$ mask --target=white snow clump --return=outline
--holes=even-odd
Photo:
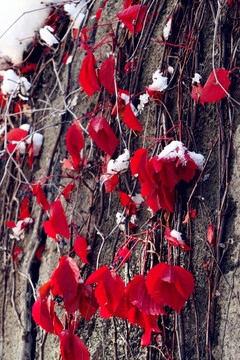
[[[200,74],[196,73],[195,73],[193,78],[192,79],[192,84],[196,83],[200,83],[200,81],[202,77]]]
[[[44,26],[44,28],[41,28],[39,31],[41,39],[50,47],[55,44],[58,44],[59,42],[55,36],[53,35],[54,29],[50,26],[46,25],[48,26]]]
[[[70,20],[73,21],[73,28],[78,29],[81,25],[84,19],[87,8],[88,7],[83,5],[87,2],[84,0],[82,0],[79,4],[75,5],[76,4],[66,4],[64,5],[64,9],[68,14],[70,16]]]
[[[169,18],[163,30],[163,37],[165,41],[167,41],[169,37],[171,32],[172,22],[172,17],[169,17]]]
[[[130,155],[128,149],[124,149],[124,153],[120,155],[119,156],[118,158],[114,160],[112,159],[108,162],[107,169],[107,174],[109,174],[113,175],[118,173],[122,173],[128,170],[130,159]]]
[[[15,96],[19,96],[22,100],[27,100],[28,98],[28,91],[31,87],[31,85],[29,81],[24,77],[20,77],[11,69],[10,69],[6,71],[1,71],[0,73],[3,77],[3,82],[1,88],[3,94],[5,95],[15,93]]]
[[[162,72],[159,71],[161,70],[156,70],[158,71],[155,71],[152,77],[153,81],[153,82],[150,86],[149,84],[149,89],[153,91],[157,91],[161,92],[165,89],[167,88],[168,84],[167,85],[168,79],[168,78],[163,76]]]

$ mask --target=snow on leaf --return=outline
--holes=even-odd
[[[99,72],[99,78],[100,82],[105,89],[112,95],[115,91],[114,78],[114,69],[115,61],[112,55],[102,64],[102,65]]]
[[[171,230],[170,226],[169,228],[168,226],[165,231],[164,236],[172,246],[176,247],[180,246],[181,249],[186,251],[191,250],[193,249],[191,248],[189,246],[188,247],[182,238],[182,234],[175,230]]]
[[[91,119],[91,120],[89,124],[88,131],[90,136],[99,148],[111,156],[112,156],[116,148],[119,143],[119,141],[107,121],[105,117],[101,116],[96,116]]]
[[[82,63],[82,66],[79,75],[79,81],[83,89],[87,94],[89,96],[91,96],[94,92],[98,90],[101,91],[101,90],[96,72],[95,65],[96,67],[96,60],[91,50],[88,50],[87,54]]]
[[[84,263],[89,264],[88,260],[87,259],[87,247],[88,247],[86,239],[80,236],[78,236],[75,241],[74,244],[74,250],[76,253]]]
[[[134,5],[127,8],[121,12],[116,15],[123,23],[128,29],[131,33],[137,33],[141,31],[143,27],[142,26],[143,21],[147,10],[147,6],[135,5]]]
[[[39,30],[40,36],[41,39],[50,47],[55,44],[58,44],[59,42],[55,36],[53,35],[54,29],[50,26],[47,25],[45,26]]]
[[[133,111],[132,104],[129,102],[126,106],[123,114],[123,118],[125,123],[130,129],[142,132],[142,127]]]
[[[148,290],[150,294],[155,300],[158,304],[163,305],[167,305],[171,307],[180,313],[181,310],[185,303],[193,292],[194,288],[194,279],[191,273],[183,268],[176,266],[169,265],[164,263],[160,263],[152,268],[148,273],[146,279],[146,285]]]
[[[66,238],[69,239],[70,235],[67,219],[64,210],[60,201],[61,200],[56,200],[50,204],[50,211],[49,220],[44,222],[43,226],[45,231],[49,237],[53,237],[58,243],[57,234]]]
[[[78,121],[79,120],[75,120],[74,124],[68,129],[66,137],[66,145],[68,153],[72,156],[73,161],[76,167],[78,167],[79,163],[80,163],[81,159],[80,153],[84,146],[84,141],[80,125]]]
[[[33,195],[36,195],[36,198],[39,205],[43,208],[44,212],[48,211],[50,208],[50,206],[46,197],[42,189],[41,183],[40,182],[33,186]]]
[[[63,330],[59,335],[60,343],[60,347],[61,353],[63,360],[90,360],[90,358],[89,353],[87,348],[80,338],[77,335],[73,334],[69,329],[67,330]]]

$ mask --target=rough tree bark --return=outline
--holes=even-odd
[[[116,118],[110,116],[109,109],[106,115],[121,142],[114,157],[122,153],[126,142],[132,156],[135,150],[140,147],[147,149],[170,129],[169,138],[179,140],[179,128],[173,127],[180,124],[182,141],[188,149],[205,155],[206,163],[203,173],[199,173],[190,184],[181,184],[176,190],[176,202],[174,215],[161,211],[152,216],[145,205],[140,208],[136,233],[146,231],[146,226],[158,221],[182,232],[184,238],[193,251],[185,254],[174,248],[171,255],[175,265],[181,265],[193,273],[195,280],[195,290],[180,314],[168,309],[168,316],[159,319],[159,325],[163,332],[158,338],[153,332],[151,346],[140,347],[143,330],[117,318],[103,319],[96,315],[88,322],[80,318],[77,332],[88,348],[92,359],[227,359],[237,359],[240,351],[238,338],[239,318],[239,250],[240,223],[238,218],[240,189],[239,174],[239,105],[240,101],[238,59],[240,5],[238,1],[219,1],[209,0],[177,1],[151,0],[143,2],[149,9],[149,19],[140,33],[133,36],[116,21],[116,14],[123,10],[123,1],[108,0],[103,9],[99,24],[114,22],[111,26],[100,26],[91,31],[90,45],[97,44],[113,31],[115,35],[113,50],[107,43],[101,47],[101,54],[96,49],[96,57],[105,60],[112,49],[117,60],[116,77],[119,88],[130,91],[133,96],[141,92],[152,82],[152,74],[159,68],[170,80],[160,102],[151,101],[139,117],[143,130],[143,134],[131,132],[122,122],[120,131]],[[38,59],[37,71],[31,76],[32,92],[28,104],[34,112],[9,117],[16,128],[23,122],[29,122],[44,135],[44,145],[38,158],[34,160],[33,169],[29,171],[26,157],[20,159],[20,165],[1,159],[1,225],[0,247],[1,265],[0,280],[2,285],[0,295],[0,358],[5,360],[16,359],[22,360],[37,359],[51,360],[60,358],[59,341],[57,336],[44,333],[32,320],[31,309],[40,287],[48,281],[53,271],[57,266],[60,255],[65,255],[72,249],[73,241],[59,245],[51,238],[47,238],[42,225],[48,218],[39,207],[34,197],[30,197],[31,211],[34,223],[19,241],[10,238],[11,230],[3,224],[9,220],[17,221],[23,193],[28,191],[24,173],[29,183],[36,179],[50,177],[44,189],[50,203],[54,201],[59,193],[69,183],[69,178],[62,177],[62,162],[67,156],[65,141],[66,132],[75,119],[79,117],[83,128],[87,129],[89,119],[81,115],[91,113],[100,102],[109,97],[113,105],[116,99],[104,89],[88,97],[80,89],[78,78],[85,52],[67,31],[69,24],[67,17],[58,22],[59,35],[62,39],[62,45],[46,53],[36,48],[35,55]],[[85,142],[84,154],[88,163],[75,183],[76,187],[71,196],[71,201],[63,201],[69,223],[76,223],[92,248],[89,265],[83,265],[77,258],[84,280],[97,266],[109,265],[124,239],[116,225],[116,213],[122,209],[117,191],[106,195],[103,186],[95,187],[103,165],[103,154],[89,139],[87,133],[83,131]],[[191,98],[192,80],[195,73],[201,73],[203,85],[214,68],[236,69],[231,73],[230,96],[218,102],[200,105]],[[141,271],[141,254],[143,249],[138,246],[128,263],[121,268],[119,273],[126,282]],[[92,17],[103,4],[103,0],[89,1],[84,27],[89,28],[97,25],[96,19]],[[140,191],[129,171],[120,177],[119,189],[131,193],[135,187]],[[167,262],[167,247],[162,235],[157,231],[153,236],[161,261]],[[207,229],[211,222],[215,227],[215,246],[211,247],[207,240]],[[170,15],[173,19],[169,40],[162,39],[163,29]],[[166,143],[164,139],[152,146],[149,157],[160,153]],[[23,248],[23,258],[16,264],[13,258],[13,247]],[[183,225],[187,211],[197,208],[197,218]],[[124,72],[124,66],[131,59],[135,64],[134,72]],[[73,54],[73,62],[68,65],[62,64],[65,54]],[[45,244],[40,262],[35,258],[36,249]],[[148,268],[159,260],[155,255],[149,255]],[[168,66],[172,66],[172,73],[168,73]],[[132,101],[137,106],[137,96]]]

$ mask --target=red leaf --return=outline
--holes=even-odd
[[[79,76],[79,81],[82,87],[89,97],[90,96],[97,90],[101,91],[96,73],[96,69],[95,68],[96,64],[96,60],[91,50],[88,50],[87,54],[82,63],[82,65]]]
[[[77,168],[81,160],[80,153],[84,146],[84,141],[80,125],[78,121],[79,120],[75,120],[74,124],[68,129],[66,137],[66,145],[68,153],[72,156],[73,162]]]
[[[127,314],[127,307],[125,290],[125,286],[123,281],[118,274],[117,275],[114,271],[110,271],[107,266],[103,266],[97,270],[87,278],[86,284],[98,283],[95,289],[95,295],[99,304],[101,308],[100,312],[100,316],[104,318],[108,318],[112,316],[116,316],[125,319]]]
[[[78,285],[80,274],[79,268],[75,260],[68,256],[62,256],[59,261],[59,265],[53,272],[51,276],[50,283],[51,288],[53,296],[59,296],[63,297],[64,304],[67,311],[71,310],[72,302],[77,295],[78,289]]]
[[[32,316],[35,322],[39,325],[47,332],[53,333],[54,334],[58,334],[62,331],[63,327],[60,321],[54,311],[54,303],[52,299],[50,297],[50,281],[45,284],[39,289],[40,296],[39,297],[34,304],[32,308]]]
[[[50,206],[50,212],[49,221],[45,221],[43,225],[45,231],[49,237],[53,237],[58,243],[57,234],[66,238],[69,239],[70,235],[67,219],[64,210],[60,201],[61,200],[57,200],[57,201],[51,203]]]
[[[88,247],[86,239],[80,236],[78,236],[75,241],[74,244],[74,250],[76,253],[84,263],[89,264],[88,260],[87,259],[87,247]]]
[[[39,205],[43,208],[44,212],[48,211],[50,208],[50,206],[46,197],[42,189],[41,183],[40,182],[33,186],[33,195],[36,195],[36,198]]]
[[[182,238],[180,233],[174,230],[173,229],[172,231],[170,227],[167,227],[165,231],[164,236],[172,246],[176,247],[180,246],[181,249],[186,251],[191,250],[193,249],[188,246],[187,246],[183,239]]]
[[[116,15],[124,24],[129,30],[132,33],[137,33],[142,30],[142,23],[145,16],[147,10],[147,6],[135,5],[134,5],[127,8],[121,12]]]
[[[112,156],[116,148],[119,143],[119,141],[108,123],[105,117],[101,116],[96,116],[91,119],[88,129],[89,135],[99,148],[111,156]]]
[[[217,69],[215,70],[216,76],[216,78],[214,72],[211,72],[211,73],[207,81],[204,86],[201,97],[201,101],[204,102],[215,102],[220,100],[228,96],[225,92],[229,92],[230,81],[229,77],[229,73],[227,70],[223,69]],[[221,88],[223,87],[226,91],[225,91]],[[219,84],[220,82],[221,86]]]
[[[28,201],[28,196],[25,196],[23,200],[21,205],[20,220],[24,220],[26,218],[30,218],[29,210]]]
[[[20,141],[28,135],[28,131],[24,130],[20,128],[15,128],[11,130],[7,133],[7,141]],[[5,135],[1,140],[4,141],[5,139]]]
[[[7,222],[3,223],[7,226],[11,228],[15,228],[16,226],[16,224],[12,221]]]
[[[192,293],[194,289],[194,279],[191,273],[183,268],[176,266],[172,266],[164,263],[160,263],[152,268],[149,272],[146,278],[146,285],[148,290],[150,294],[155,300],[158,304],[163,305],[167,305],[171,307],[180,313],[181,310],[187,300]]]
[[[45,244],[44,244],[40,246],[37,250],[35,254],[36,257],[39,262],[41,261],[41,256],[45,248]]]
[[[80,283],[79,286],[80,291],[79,306],[79,310],[82,316],[88,321],[89,321],[99,307],[94,291],[91,285],[83,284],[85,283]]]
[[[105,175],[106,176],[108,177],[102,181],[104,181],[104,185],[106,193],[110,193],[111,192],[115,189],[119,182],[118,176],[116,174],[114,175]],[[103,176],[104,177],[104,174]]]
[[[119,191],[119,193],[121,204],[124,207],[126,207],[126,213],[130,216],[137,213],[137,210],[135,202],[130,198],[130,196],[125,193],[121,191]]]
[[[97,23],[99,21],[101,16],[102,10],[102,8],[99,8],[96,13],[96,17]]]
[[[191,95],[194,100],[198,103],[198,102],[203,105],[204,105],[204,103],[201,98],[202,93],[203,89],[202,85],[199,82],[197,85],[193,86]]]
[[[115,61],[113,57],[114,56],[110,56],[102,65],[99,72],[99,78],[100,82],[104,87],[111,95],[115,92],[114,75],[114,69]]]
[[[141,311],[141,310],[134,306],[133,306],[129,309],[128,314],[128,319],[130,323],[134,326],[136,324],[138,325],[145,330],[145,334],[144,332],[141,342],[142,347],[143,346],[148,346],[151,340],[151,335],[152,331],[157,332],[161,332],[157,324],[157,321],[159,316],[157,315],[148,315]]]
[[[33,143],[29,146],[28,153],[28,157],[29,155],[28,161],[29,169],[31,170],[33,162],[33,156],[34,158],[33,151]]]
[[[142,127],[134,113],[131,106],[131,105],[130,101],[126,106],[123,115],[125,124],[131,129],[142,132]]]
[[[199,101],[203,106],[205,102],[214,102],[219,101],[224,98],[228,96],[227,94],[229,91],[229,87],[231,82],[229,78],[229,73],[227,70],[223,69],[216,69],[214,74],[214,71],[212,71],[203,88],[200,83],[196,86],[193,86],[192,92],[192,96],[195,101]]]
[[[66,199],[69,199],[70,195],[70,194],[72,191],[76,186],[72,184],[68,184],[65,188],[63,192],[63,194]]]
[[[60,347],[61,353],[63,360],[88,360],[90,359],[88,350],[84,343],[82,341],[78,336],[73,334],[70,330],[64,330],[60,333],[59,337],[60,341]]]
[[[215,239],[214,228],[213,224],[210,224],[208,228],[207,239],[208,241],[212,248],[215,244]]]
[[[21,259],[23,250],[20,248],[14,248],[13,256],[15,263],[19,263],[17,262]]]
[[[129,301],[140,310],[146,314],[149,315],[161,315],[165,314],[165,312],[163,308],[163,306],[159,305],[151,296],[148,292],[145,282],[144,277],[141,275],[136,275],[133,280],[129,283],[128,282],[127,291],[127,295],[128,301]]]

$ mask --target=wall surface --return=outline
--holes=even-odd
[[[99,267],[111,264],[119,248],[127,240],[123,233],[142,239],[134,249],[129,260],[117,272],[126,284],[145,269],[145,273],[157,263],[171,261],[172,265],[182,266],[193,274],[195,281],[194,291],[179,314],[167,306],[165,315],[159,317],[158,324],[162,334],[152,333],[150,346],[140,346],[143,329],[117,317],[101,318],[98,311],[88,322],[81,315],[75,332],[87,346],[91,359],[192,359],[237,359],[239,355],[239,250],[240,224],[238,215],[240,196],[239,163],[240,159],[239,146],[240,133],[238,112],[240,99],[238,42],[239,36],[240,2],[234,1],[229,5],[227,1],[145,1],[149,16],[142,30],[134,35],[118,22],[116,15],[123,10],[123,1],[105,1],[88,1],[88,9],[79,34],[83,28],[89,29],[87,42],[73,38],[70,19],[60,8],[55,14],[55,30],[62,43],[49,49],[38,45],[29,59],[37,63],[36,70],[26,75],[32,84],[29,100],[25,102],[32,111],[30,115],[24,108],[21,113],[7,117],[9,130],[26,122],[45,136],[42,148],[29,171],[28,155],[15,156],[15,163],[2,156],[1,165],[0,281],[1,285],[0,300],[0,360],[53,360],[61,358],[58,336],[44,331],[32,320],[31,309],[39,294],[39,288],[48,282],[60,259],[71,251],[77,233],[87,239],[89,264],[84,264],[75,253],[70,256],[77,261],[83,281]],[[132,195],[141,191],[140,183],[131,174],[130,167],[124,174],[118,174],[119,183],[114,191],[108,194],[98,180],[104,170],[104,154],[88,136],[88,123],[94,115],[105,116],[120,142],[112,157],[116,159],[127,146],[131,157],[138,148],[148,149],[149,159],[160,153],[171,140],[182,141],[189,150],[204,155],[205,164],[202,172],[198,171],[189,183],[181,181],[174,189],[176,199],[173,212],[161,209],[154,214],[146,204],[141,204],[137,214],[136,229],[130,230],[128,216],[120,231],[116,223],[116,213],[125,211],[120,201],[118,189]],[[114,72],[116,87],[130,91],[131,100],[137,108],[139,97],[153,81],[152,74],[159,69],[168,79],[168,87],[159,94],[153,95],[137,117],[142,127],[142,132],[130,129],[121,117],[122,105],[119,101],[118,116],[111,114],[116,101],[116,93],[110,94],[104,87],[88,96],[79,82],[79,73],[89,46],[98,61],[98,69],[112,52],[117,63]],[[30,190],[37,181],[41,182],[49,203],[60,197],[71,232],[70,239],[58,243],[46,235],[42,224],[50,218],[40,207]],[[193,77],[196,72],[202,76],[201,83],[203,87],[211,72],[220,68],[230,71],[225,77],[232,83],[218,100],[215,95],[219,88],[215,82],[203,104],[192,99]],[[66,148],[66,133],[76,118],[80,120],[85,144],[81,154],[84,164],[76,171],[62,168],[64,159],[70,157]],[[13,232],[5,223],[9,221],[18,222],[24,195],[28,195],[29,211],[34,221],[18,239],[12,237]],[[179,231],[191,250],[186,252],[167,244],[164,234],[166,226]],[[76,185],[68,200],[59,195],[69,183]],[[62,322],[65,315],[63,307],[55,302],[55,311]],[[169,39],[162,35],[169,18],[172,22]],[[22,258],[14,262],[14,247],[23,249]],[[66,65],[62,59],[69,54],[73,55],[72,63]],[[195,208],[197,214],[186,221],[186,216]],[[41,258],[36,258],[36,251],[43,246]],[[95,14],[102,7],[101,16],[97,23]],[[210,223],[214,228],[212,238],[208,231]],[[128,63],[133,63],[133,71],[125,69]],[[16,97],[9,106],[14,113]],[[148,233],[150,240],[144,262]],[[64,326],[73,321],[65,318]],[[3,117],[7,107],[2,108]]]

